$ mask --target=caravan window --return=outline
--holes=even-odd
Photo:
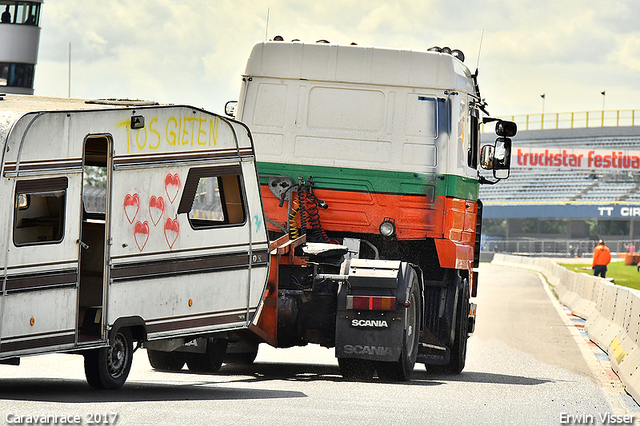
[[[186,213],[192,228],[199,229],[227,225],[244,224],[246,215],[243,198],[241,166],[220,166],[216,167],[195,168],[190,170],[185,183],[183,195],[177,213]]]
[[[46,243],[54,243],[62,241],[64,234],[66,196],[68,181],[66,177],[58,178],[17,181],[14,202],[14,215],[13,238],[16,246]]]

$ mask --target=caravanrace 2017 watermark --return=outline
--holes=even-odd
[[[595,415],[583,413],[581,414],[560,413],[560,425],[582,425],[580,424],[588,425],[626,425],[635,424],[635,415],[630,414],[622,415],[616,415],[609,413],[600,413]]]
[[[47,425],[51,426],[64,425],[115,425],[119,419],[119,413],[87,413],[82,415],[78,414],[39,414],[34,413],[30,414],[22,414],[10,412],[5,415],[4,419],[7,425]]]

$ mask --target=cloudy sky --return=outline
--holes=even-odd
[[[333,43],[368,45],[423,50],[435,45],[460,49],[467,55],[466,64],[473,71],[476,67],[481,42],[479,83],[492,115],[539,114],[544,104],[545,112],[600,111],[603,106],[602,91],[606,91],[606,110],[640,109],[640,0],[411,0],[342,0],[338,1],[274,0],[46,0],[42,10],[40,47],[35,86],[36,95],[67,97],[69,42],[71,46],[71,96],[89,98],[123,97],[173,103],[186,103],[221,113],[226,100],[237,99],[241,75],[253,44],[275,36],[312,42],[324,38]]]

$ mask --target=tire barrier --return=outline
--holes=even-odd
[[[553,287],[560,302],[569,308],[573,314],[586,320],[585,329],[590,339],[608,354],[612,368],[620,378],[626,390],[636,401],[640,401],[640,291],[616,285],[605,279],[571,271],[546,258],[532,258],[501,254],[495,254],[492,264],[524,268],[542,273]]]

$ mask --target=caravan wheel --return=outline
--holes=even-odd
[[[131,333],[127,327],[123,329],[118,330],[113,340],[113,344],[105,348],[96,349],[86,352],[84,356],[84,363],[86,379],[89,385],[97,389],[119,389],[123,385],[127,378],[131,368],[133,353],[133,341]]]

